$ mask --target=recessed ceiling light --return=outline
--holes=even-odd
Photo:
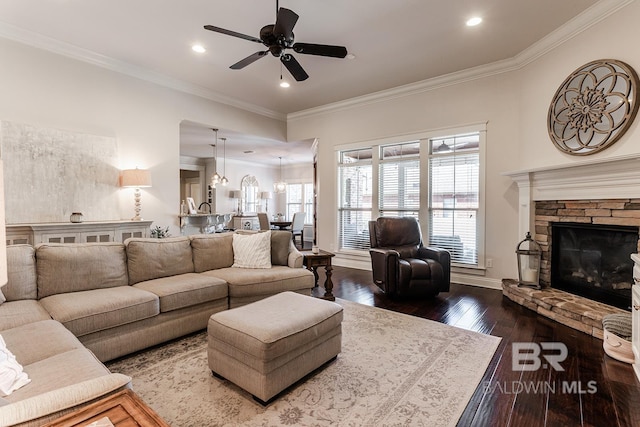
[[[198,53],[202,53],[206,52],[206,49],[201,45],[197,44],[192,46],[192,50]]]
[[[290,84],[286,81],[282,80],[284,81],[281,81],[279,85],[281,86],[279,87],[286,88],[290,87]]]
[[[466,21],[466,25],[469,26],[475,26],[479,25],[482,21],[482,18],[478,17],[473,17]]]

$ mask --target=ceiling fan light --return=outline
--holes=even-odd
[[[281,86],[279,87],[285,88],[289,88],[290,86],[290,84],[286,81],[282,80],[279,85]]]
[[[200,53],[205,53],[206,51],[206,50],[202,45],[196,44],[192,46],[192,50],[195,52]]]

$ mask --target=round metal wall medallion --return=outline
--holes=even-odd
[[[551,103],[548,114],[548,129],[550,137],[558,149],[570,155],[589,155],[602,150],[613,144],[626,132],[636,115],[638,108],[637,98],[639,81],[636,72],[626,63],[615,60],[597,60],[580,67],[569,76],[558,89]]]

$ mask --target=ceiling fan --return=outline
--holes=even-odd
[[[257,52],[230,66],[230,68],[236,70],[241,69],[270,53],[274,56],[279,58],[282,63],[297,81],[304,81],[309,77],[298,61],[291,54],[286,53],[286,49],[292,49],[296,53],[339,58],[344,58],[347,54],[347,47],[340,46],[305,43],[294,43],[294,36],[293,29],[299,17],[296,13],[288,9],[278,7],[278,1],[276,1],[276,8],[277,14],[275,24],[267,25],[261,29],[259,38],[206,24],[204,29],[240,38],[262,44],[267,47],[267,50]]]

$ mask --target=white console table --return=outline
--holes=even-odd
[[[39,243],[79,243],[102,242],[122,242],[131,237],[149,237],[149,229],[152,221],[115,220],[117,221],[104,221],[73,223],[69,222],[65,223],[6,224],[6,245],[21,244],[28,244],[35,245]]]

